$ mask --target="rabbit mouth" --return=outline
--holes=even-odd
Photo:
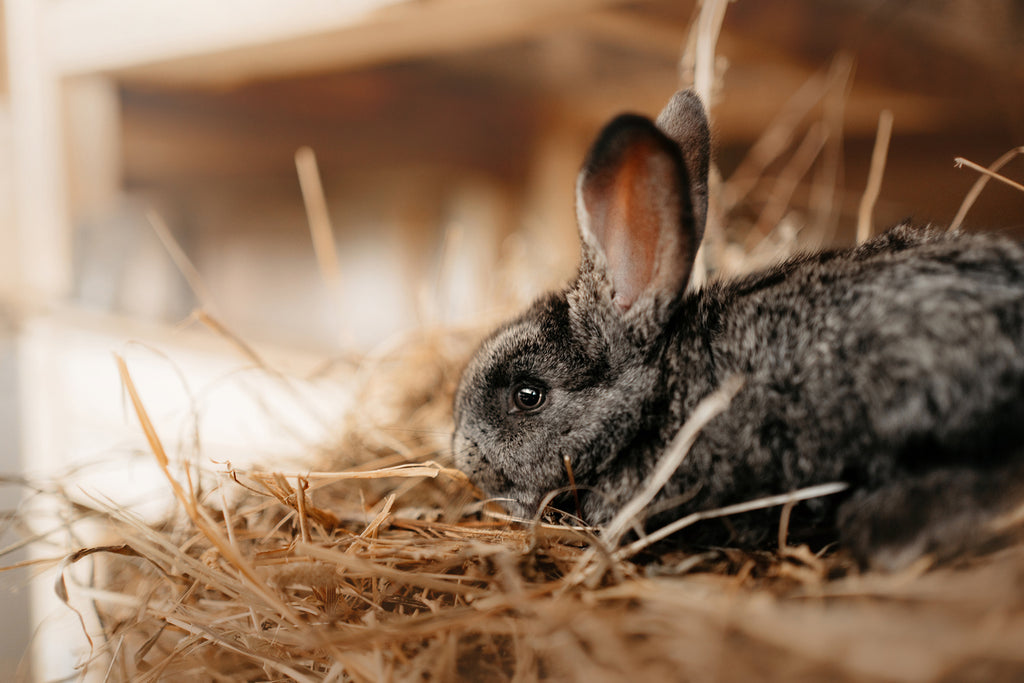
[[[473,483],[490,497],[503,505],[513,514],[521,516],[526,516],[532,513],[527,504],[522,500],[522,496],[515,483],[500,466],[493,463],[473,443],[473,448],[464,450],[457,462],[458,467],[465,472]]]
[[[541,494],[531,495],[534,487],[527,487],[530,491],[524,491],[524,485],[512,477],[502,464],[494,462],[487,454],[472,438],[457,432],[453,440],[453,450],[457,467],[467,474],[471,481],[494,501],[502,504],[512,516],[529,519],[536,515],[545,497]]]
[[[479,474],[471,475],[472,480],[489,495],[491,499],[503,506],[511,516],[527,519],[535,518],[543,500],[542,496],[527,496],[522,489],[498,468],[492,468],[487,471],[486,477]]]

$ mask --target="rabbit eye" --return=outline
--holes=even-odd
[[[539,387],[525,384],[514,388],[512,394],[513,403],[518,410],[525,411],[532,411],[538,409],[544,404],[545,398],[545,391]]]

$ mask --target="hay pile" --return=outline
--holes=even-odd
[[[344,441],[322,460],[337,467],[330,471],[289,474],[228,470],[230,476],[169,461],[124,365],[121,372],[150,445],[178,502],[165,524],[149,525],[116,506],[95,503],[80,513],[102,517],[110,543],[81,549],[65,565],[94,564],[88,582],[76,584],[68,570],[60,587],[78,609],[93,612],[100,627],[84,660],[85,672],[112,680],[318,681],[435,680],[505,681],[562,680],[1020,680],[1024,666],[1024,546],[1013,546],[980,558],[937,569],[921,565],[902,575],[860,575],[840,553],[791,546],[772,553],[747,553],[725,548],[644,558],[616,558],[587,529],[510,521],[485,503],[446,458],[450,396],[469,345],[464,337],[438,335],[409,345],[367,373],[365,402],[376,421],[390,413],[390,424],[371,421],[368,412],[352,416]]]

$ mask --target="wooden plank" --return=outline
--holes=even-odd
[[[57,79],[43,50],[43,5],[35,0],[9,0],[5,3],[11,111],[14,195],[20,267],[19,280],[23,285],[22,300],[46,302],[66,294],[71,285],[71,237],[67,224],[62,128],[60,120],[60,96]]]
[[[15,301],[22,288],[20,278],[19,240],[16,229],[14,203],[15,170],[10,163],[2,163],[0,167],[0,296],[10,301]],[[13,156],[12,150],[14,142],[9,103],[0,99],[0,154],[4,160],[11,160]]]
[[[48,5],[47,32],[52,43],[54,65],[64,74],[83,73],[113,70],[200,54],[219,52],[294,38],[321,32],[326,28],[348,26],[365,21],[367,15],[401,0],[351,0],[344,2],[329,0],[219,0],[215,2],[200,0],[54,0]]]
[[[0,95],[5,96],[9,95],[8,74],[7,44],[6,35],[7,30],[6,25],[6,14],[3,4],[0,2]]]
[[[624,0],[431,0],[404,3],[397,0],[294,0],[285,4],[277,0],[161,0],[60,0],[48,5],[46,22],[53,62],[62,76],[106,71],[128,78],[184,84],[221,84],[330,68],[352,67],[378,62],[460,51],[509,41],[552,29],[587,10],[619,4]],[[119,32],[110,33],[110,26],[119,26]]]

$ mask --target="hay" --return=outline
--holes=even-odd
[[[511,519],[486,500],[444,458],[453,381],[468,345],[463,337],[436,335],[378,360],[365,386],[398,388],[387,425],[354,417],[346,439],[309,472],[276,473],[249,469],[184,467],[167,457],[123,362],[120,370],[141,427],[176,499],[176,509],[162,524],[147,523],[115,504],[96,500],[79,505],[81,518],[102,519],[106,540],[68,555],[63,566],[93,563],[88,582],[62,570],[57,593],[96,624],[82,671],[111,680],[322,681],[431,680],[745,680],[750,678],[911,681],[1015,678],[1024,673],[1024,545],[934,570],[922,564],[901,575],[860,575],[841,553],[816,554],[804,546],[754,554],[726,548],[637,558],[641,548],[612,547],[585,528]],[[380,444],[381,431],[413,457],[406,460]]]

